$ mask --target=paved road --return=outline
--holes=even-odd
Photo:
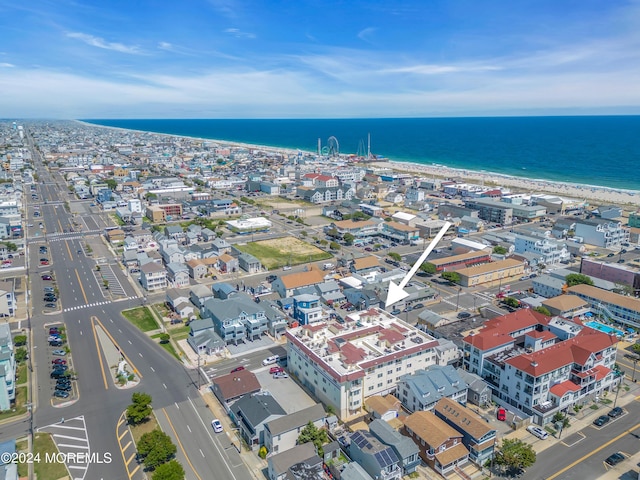
[[[33,419],[34,430],[49,431],[62,435],[60,445],[90,446],[91,452],[99,455],[110,454],[111,463],[92,463],[85,469],[74,464],[71,472],[74,478],[99,479],[129,479],[117,439],[116,430],[121,414],[129,403],[133,391],[145,391],[152,396],[154,409],[161,425],[178,446],[177,458],[184,466],[187,479],[210,479],[250,480],[251,476],[234,448],[229,449],[222,437],[213,437],[210,425],[213,415],[203,401],[196,387],[197,379],[195,372],[184,367],[120,315],[123,309],[141,305],[142,299],[127,298],[122,301],[105,303],[104,288],[94,276],[95,261],[82,253],[84,241],[76,235],[65,236],[64,231],[72,227],[73,219],[63,206],[51,202],[66,200],[66,189],[39,166],[38,172],[45,185],[38,185],[40,199],[48,201],[40,207],[49,249],[50,266],[42,267],[32,263],[30,275],[34,314],[31,320],[33,332],[33,349],[32,360],[38,386],[34,396],[36,407]],[[48,346],[46,324],[62,322],[67,326],[68,345],[71,349],[72,367],[78,377],[76,399],[65,405],[51,405],[53,382],[49,377],[52,348]],[[94,334],[92,320],[94,316],[98,318],[123,354],[129,359],[142,378],[136,389],[117,389],[107,371],[109,367]],[[64,313],[44,314],[42,287],[51,282],[43,282],[40,277],[45,270],[55,276]],[[1,439],[13,438],[27,434],[30,425],[28,419],[1,427],[0,434]],[[81,418],[84,442],[70,439],[71,435],[61,434],[60,430],[73,431]],[[135,297],[133,289],[124,276],[120,280],[122,291],[129,297]],[[95,229],[104,224],[102,220],[89,218],[83,218],[84,226]],[[29,251],[31,261],[39,260],[38,248],[34,245]]]

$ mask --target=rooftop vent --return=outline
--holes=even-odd
[[[531,361],[531,366],[533,367],[537,367],[538,365],[538,363],[534,361],[532,363]]]

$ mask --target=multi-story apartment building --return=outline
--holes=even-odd
[[[268,331],[268,320],[264,308],[257,304],[247,295],[243,293],[238,294],[226,299],[213,298],[205,301],[201,313],[203,318],[212,318],[217,334],[224,340],[226,344],[244,342],[246,338],[252,341],[258,339]]]
[[[589,304],[593,311],[610,320],[637,328],[640,328],[640,299],[611,292],[592,286],[584,284],[580,284],[568,288],[566,293],[578,296]]]
[[[504,225],[510,225],[513,221],[513,205],[491,199],[483,198],[477,198],[465,201],[465,207],[478,211],[479,218],[486,221],[493,222]]]
[[[368,219],[370,220],[362,221],[346,220],[334,222],[328,227],[325,228],[326,232],[335,229],[341,235],[348,233],[353,235],[354,237],[359,238],[373,237],[379,235],[382,229],[382,221],[378,219]]]
[[[435,347],[439,344],[434,338],[405,323],[381,309],[374,308],[347,316],[344,323],[322,323],[297,327],[286,332],[288,343],[288,368],[317,399],[328,405],[332,405],[341,418],[346,418],[360,412],[363,407],[365,398],[374,395],[383,395],[394,392],[400,377],[428,367],[436,363]]]
[[[491,386],[494,401],[532,417],[533,421],[541,426],[550,422],[554,414],[612,389],[620,381],[614,371],[617,338],[560,317],[547,317],[529,309],[525,309],[489,320],[480,332],[464,338],[464,363],[469,372],[480,375]]]
[[[605,262],[582,257],[580,268],[580,273],[596,278],[616,283],[617,284],[629,286],[633,288],[635,292],[640,292],[640,269],[622,264]]]
[[[148,262],[141,266],[141,273],[139,281],[144,288],[148,291],[163,290],[168,287],[167,273],[164,267],[154,262]]]
[[[0,411],[10,410],[9,409],[15,400],[15,380],[16,366],[14,354],[14,347],[10,327],[8,323],[0,324]]]
[[[552,240],[545,238],[538,238],[522,235],[516,235],[514,245],[515,249],[515,253],[532,253],[539,257],[539,262],[548,265],[554,265],[570,258],[570,254],[565,245],[560,244]]]
[[[320,298],[318,295],[308,294],[301,294],[293,297],[293,317],[302,325],[316,323],[322,321],[323,317],[323,311],[320,302]]]
[[[575,224],[575,236],[581,238],[585,244],[608,248],[618,246],[629,241],[629,230],[623,227],[621,222],[615,220],[601,219],[592,219],[588,220],[577,220]]]
[[[512,258],[506,259],[481,265],[477,265],[461,269],[456,272],[460,275],[460,285],[467,287],[485,284],[498,284],[513,277],[518,277],[524,273],[524,262]]]

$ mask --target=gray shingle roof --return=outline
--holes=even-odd
[[[376,419],[369,424],[370,432],[383,443],[392,447],[398,456],[403,459],[415,454],[419,454],[419,448],[411,439],[401,434],[390,426],[386,421],[380,419]]]
[[[287,413],[271,395],[255,395],[243,397],[233,404],[232,410],[238,418],[240,410],[243,417],[249,422],[252,427],[259,425],[273,415],[279,415],[283,416]]]
[[[314,422],[327,416],[323,407],[320,403],[307,408],[293,413],[281,418],[270,421],[267,425],[272,435],[278,435],[292,430],[305,425],[310,421]]]

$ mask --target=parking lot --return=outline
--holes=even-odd
[[[275,378],[268,372],[271,366],[267,366],[255,371],[254,372],[263,389],[271,394],[288,414],[307,408],[316,404],[316,403],[295,381],[290,378]]]

